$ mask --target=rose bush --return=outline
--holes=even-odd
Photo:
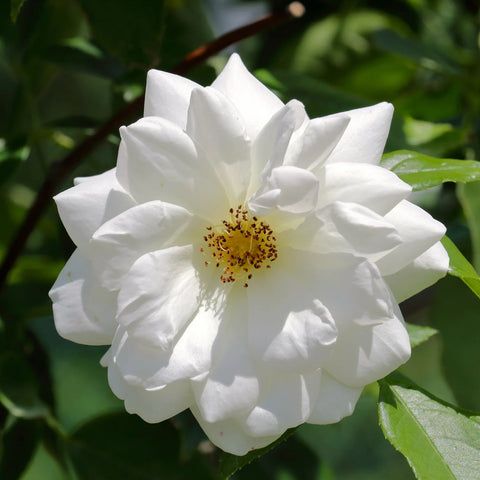
[[[122,129],[117,168],[94,177],[77,179],[76,186],[54,197],[62,220],[77,248],[51,290],[56,328],[63,337],[79,343],[111,346],[103,358],[112,392],[125,401],[125,408],[148,422],[160,422],[189,407],[212,442],[227,451],[239,455],[271,443],[289,428],[305,422],[320,424],[336,422],[351,413],[364,386],[390,373],[410,357],[410,344],[398,303],[431,284],[446,273],[449,258],[439,242],[446,229],[423,210],[407,201],[411,188],[379,164],[389,129],[393,107],[386,103],[310,120],[300,102],[293,100],[285,105],[246,70],[238,56],[234,54],[210,88],[171,74],[153,70],[148,73],[144,118]]]

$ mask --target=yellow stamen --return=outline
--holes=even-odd
[[[252,269],[257,270],[263,266],[270,268],[270,264],[264,265],[275,261],[278,256],[276,244],[276,239],[270,226],[255,216],[251,216],[249,212],[240,205],[236,209],[230,208],[230,221],[224,220],[221,225],[205,227],[208,232],[203,238],[208,248],[199,249],[213,259],[216,267],[221,269],[220,280],[224,283],[234,282],[238,279],[252,279]],[[205,261],[205,266],[209,265],[210,261]],[[248,287],[248,283],[244,282],[244,287]]]

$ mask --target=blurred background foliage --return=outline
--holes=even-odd
[[[142,94],[148,68],[171,69],[191,50],[225,32],[249,22],[270,11],[281,9],[288,2],[243,0],[11,0],[0,1],[0,257],[5,254],[49,169],[125,104]],[[406,148],[442,158],[480,159],[480,95],[479,12],[476,0],[319,0],[305,0],[306,14],[300,19],[252,36],[189,72],[189,77],[207,86],[226,62],[229,51],[237,50],[250,70],[285,101],[295,97],[304,102],[311,118],[387,100],[397,108],[386,151]],[[98,362],[106,348],[80,346],[61,339],[55,332],[47,293],[73,247],[61,225],[52,201],[9,277],[9,281],[0,298],[0,478],[5,480],[124,479],[212,479],[218,455],[188,413],[158,425],[149,425],[123,412],[123,405],[108,389],[106,374]],[[379,390],[374,384],[365,390],[354,415],[332,426],[301,426],[288,441],[234,475],[238,479],[366,480],[414,478],[405,459],[385,440],[378,425],[376,399]],[[401,305],[407,321],[436,328],[440,333],[414,350],[413,356],[402,372],[439,397],[467,409],[480,411],[480,326],[477,299],[458,279],[450,278]],[[448,234],[479,269],[480,265],[480,184],[461,186],[448,184],[415,194],[415,200],[448,226]],[[114,167],[119,140],[115,132],[89,156],[57,191],[70,187],[73,176],[92,175]]]

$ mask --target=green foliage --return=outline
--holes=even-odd
[[[480,418],[472,414],[458,409],[438,399],[408,382],[390,376],[380,381],[379,412],[380,423],[386,437],[407,459],[419,480],[443,480],[452,479],[473,480],[477,478],[480,459]]]
[[[220,457],[219,467],[217,475],[217,480],[227,480],[230,476],[250,463],[257,458],[265,454],[289,438],[294,433],[295,429],[288,429],[281,437],[271,444],[266,447],[250,452],[244,456],[240,457],[223,452]]]
[[[33,422],[20,419],[16,419],[1,432],[0,437],[0,477],[4,480],[15,480],[20,478],[26,466],[30,460],[34,452],[38,438],[37,426]]]
[[[192,478],[205,479],[206,471],[199,462],[194,470],[186,461],[183,465],[179,458],[179,451],[180,445],[178,431],[168,422],[152,425],[147,424],[137,417],[119,413],[104,416],[91,421],[73,433],[67,440],[67,449],[74,469],[79,479],[86,479],[95,478],[99,480],[121,479],[130,480],[177,479]]]
[[[440,282],[435,293],[432,311],[432,318],[443,339],[442,365],[446,378],[459,405],[470,410],[480,411],[480,376],[473,366],[480,363],[480,325],[478,311],[478,298],[455,278],[447,278]]]
[[[10,12],[11,18],[13,22],[16,22],[17,18],[22,7],[26,0],[10,0]]]
[[[447,398],[455,399],[461,407],[480,411],[480,383],[475,367],[478,363],[480,278],[470,263],[480,267],[480,116],[478,14],[472,2],[447,0],[360,4],[344,0],[339,2],[308,2],[305,18],[269,30],[235,46],[257,76],[285,102],[295,97],[303,102],[311,118],[389,100],[396,109],[383,163],[416,190],[430,189],[432,214],[445,223],[458,248],[446,236],[442,241],[450,257],[449,274],[462,280],[475,295],[453,277],[442,281],[432,291],[407,302],[403,308],[412,347],[417,347],[408,366],[410,372],[422,370],[429,385],[444,384]],[[368,387],[353,416],[337,424],[324,426],[305,425],[289,431],[273,445],[241,457],[220,453],[208,442],[190,414],[184,413],[171,421],[151,426],[124,412],[123,404],[109,390],[105,371],[98,363],[106,347],[87,347],[64,341],[55,331],[47,292],[73,248],[51,207],[36,226],[0,297],[0,478],[5,480],[172,478],[274,480],[328,480],[339,478],[376,480],[413,478],[406,461],[383,438],[377,424],[372,386]],[[172,69],[188,53],[223,32],[259,17],[258,2],[199,2],[192,0],[7,0],[0,3],[0,252],[3,257],[51,167],[134,98],[142,94],[148,68]],[[477,419],[408,382],[389,377],[380,382],[380,416],[385,435],[414,468],[419,479],[475,478],[480,438]],[[73,177],[98,173],[114,167],[119,139],[115,131],[56,190],[70,186]],[[209,84],[228,54],[224,52],[188,74],[201,84]],[[261,2],[266,9],[275,2]],[[421,203],[426,197],[412,196]],[[423,367],[434,364],[428,373]]]
[[[431,327],[423,326],[412,324],[407,323],[406,325],[410,340],[411,347],[413,348],[425,342],[434,335],[438,333],[438,331]]]
[[[28,419],[44,417],[48,414],[48,409],[39,396],[38,389],[35,384],[35,377],[32,370],[22,355],[15,351],[4,350],[0,355],[0,403],[15,417]]]
[[[464,283],[480,298],[480,278],[474,268],[462,254],[451,240],[446,236],[441,240],[449,255],[450,259],[449,274],[461,278]]]
[[[466,185],[462,185],[456,190],[465,215],[468,221],[472,241],[473,253],[473,264],[478,271],[480,268],[480,183],[474,183]]]
[[[480,180],[480,163],[475,161],[444,159],[435,158],[415,152],[402,150],[389,153],[384,155],[382,159],[382,165],[395,173],[404,181],[412,186],[414,191],[421,190],[435,186],[445,182],[474,182]]]

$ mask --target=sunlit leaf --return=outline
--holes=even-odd
[[[480,469],[480,424],[477,417],[457,409],[453,406],[439,400],[429,394],[402,380],[395,380],[392,376],[380,381],[379,416],[381,426],[386,437],[407,459],[419,480],[477,480]]]
[[[385,154],[382,159],[382,165],[396,173],[401,179],[412,186],[414,190],[420,190],[432,187],[440,184],[444,182],[470,182],[480,180],[480,162],[463,160],[445,159],[439,159],[415,152],[405,150],[401,150]]]
[[[425,342],[434,335],[438,333],[436,329],[429,327],[425,326],[421,326],[408,323],[406,323],[407,330],[409,335],[411,347],[413,348]]]
[[[449,270],[448,273],[453,276],[461,278],[464,283],[480,298],[480,278],[474,268],[458,249],[452,241],[445,235],[442,239],[442,243],[448,253],[450,260]]]

